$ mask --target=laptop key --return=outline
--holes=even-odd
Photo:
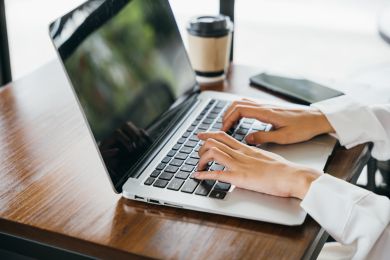
[[[152,184],[154,184],[152,183],[156,180],[154,179],[156,178],[148,177],[144,183],[144,185],[150,186]]]
[[[159,171],[163,170],[166,165],[167,164],[161,163],[156,167],[156,170],[161,170]]]
[[[240,141],[244,140],[245,136],[246,135],[240,134],[236,134],[238,133],[234,134],[234,136],[233,136],[236,140]]]
[[[240,128],[249,129],[252,125],[253,124],[244,123],[242,124],[241,124]]]
[[[220,113],[222,110],[222,108],[216,107],[215,107],[211,110],[215,113]]]
[[[266,129],[267,125],[263,124],[254,124],[254,127],[253,125],[252,130],[259,131],[264,131]]]
[[[195,126],[190,126],[187,130],[188,132],[192,132],[195,128]]]
[[[168,165],[165,170],[166,172],[175,173],[178,171],[179,167],[170,165]]]
[[[197,134],[205,132],[205,130],[199,129],[198,129],[194,131],[194,134],[198,135]]]
[[[175,178],[169,183],[169,184],[167,188],[168,189],[177,191],[181,188],[184,183],[184,180],[179,179]]]
[[[210,192],[212,188],[215,183],[215,181],[211,180],[205,180],[201,182],[197,189],[195,193],[196,195],[207,196]]]
[[[182,138],[186,138],[190,136],[191,133],[189,132],[185,132],[182,136]]]
[[[169,166],[170,165],[174,166],[178,166],[178,167],[182,165],[184,162],[184,160],[174,159],[170,162]]]
[[[216,128],[221,129],[222,127],[222,123],[217,123],[219,122],[213,124],[213,128]]]
[[[184,147],[179,151],[182,153],[190,154],[192,152],[192,148],[188,147]]]
[[[184,153],[180,153],[176,155],[175,159],[178,159],[183,160],[187,159],[188,155],[189,154]]]
[[[171,157],[167,156],[162,160],[162,163],[168,163],[171,159]]]
[[[235,132],[238,134],[242,135],[246,135],[248,133],[249,129],[250,128],[241,128],[241,127]]]
[[[188,179],[185,183],[182,189],[181,190],[182,192],[189,193],[193,193],[198,185],[200,181],[192,179]]]
[[[213,122],[215,118],[216,119],[218,114],[212,113],[209,114],[209,116],[208,114],[206,118],[209,119],[211,119]]]
[[[210,125],[202,124],[198,126],[198,129],[203,131],[208,130],[209,126]]]
[[[211,191],[211,192],[209,196],[211,198],[220,199],[224,199],[226,195],[226,192],[222,191],[215,190]]]
[[[165,180],[169,180],[168,181],[172,179],[174,175],[173,173],[165,172],[163,172],[159,177],[159,179]]]
[[[161,188],[165,188],[167,186],[168,182],[168,181],[160,179],[157,179],[153,185],[155,187]]]
[[[208,125],[212,124],[214,120],[213,119],[209,119],[208,118],[204,119],[202,123]]]
[[[188,139],[191,141],[193,141],[198,142],[199,140],[198,136],[197,135],[193,135]]]
[[[198,159],[190,158],[184,163],[186,164],[196,166],[198,164],[199,160]]]
[[[190,158],[199,159],[200,159],[198,152],[193,152],[192,154],[191,152]]]
[[[196,146],[198,142],[194,141],[188,141],[183,145],[186,147],[191,147],[192,148]]]
[[[185,165],[181,167],[181,171],[190,172],[192,172],[194,168],[194,167],[189,165]]]
[[[226,132],[228,135],[232,135],[235,129],[233,128],[231,128]]]
[[[214,189],[216,190],[225,191],[229,191],[229,190],[231,186],[231,184],[223,182],[219,182],[215,185]]]
[[[183,179],[183,180],[187,179],[190,174],[189,172],[179,171],[175,176],[176,178]]]
[[[255,122],[255,119],[246,118],[242,121],[245,123],[251,124]]]
[[[183,144],[186,140],[186,138],[181,138],[176,142],[179,144]]]
[[[172,157],[176,154],[176,150],[171,150],[167,155],[167,156]]]
[[[155,170],[151,173],[150,177],[156,178],[157,176],[158,178],[158,174],[159,175],[161,171],[159,170]]]
[[[197,126],[199,124],[200,120],[196,120],[190,125],[193,126]],[[191,132],[186,132],[189,133]]]
[[[215,107],[220,108],[226,107],[225,106],[227,103],[227,101],[218,101],[218,102]]]
[[[224,170],[224,166],[222,165],[217,164],[213,164],[209,169],[211,171],[220,171]]]
[[[181,145],[182,144],[175,144],[172,149],[175,150],[176,150],[180,149]]]

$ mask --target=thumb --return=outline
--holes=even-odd
[[[255,132],[248,135],[245,139],[248,144],[257,144],[270,143],[274,143],[283,144],[283,132],[280,130],[276,130],[272,131],[267,131],[269,132],[261,131]]]

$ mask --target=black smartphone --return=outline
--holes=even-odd
[[[271,91],[281,94],[287,97],[292,98],[303,104],[310,104],[314,103],[335,97],[343,95],[344,93],[339,91],[319,84],[305,79],[297,79],[278,76],[265,73],[260,74],[250,78],[250,82],[252,86],[264,88]]]

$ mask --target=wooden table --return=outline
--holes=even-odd
[[[247,259],[251,258],[288,259],[308,258],[322,247],[326,234],[312,218],[307,217],[303,225],[292,227],[240,219],[146,204],[124,199],[112,190],[86,126],[79,111],[66,78],[58,61],[53,61],[27,77],[15,82],[0,90],[0,232],[27,239],[94,257],[115,259],[136,256],[158,258],[197,259]],[[349,179],[359,174],[369,155],[368,145],[362,145],[347,151],[340,147],[335,150],[326,167],[327,172],[344,179]],[[233,66],[229,81],[217,89],[267,99],[275,99],[274,96],[249,87],[247,78],[260,70],[243,66]]]

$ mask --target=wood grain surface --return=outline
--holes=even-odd
[[[316,247],[316,238],[320,233],[320,226],[308,216],[302,226],[291,227],[158,206],[123,199],[111,189],[110,184],[66,78],[58,61],[53,61],[27,77],[11,84],[0,91],[0,231],[96,257],[114,259],[118,258],[141,257],[187,259],[263,259],[299,259],[310,253],[311,248]],[[351,178],[364,165],[368,152],[368,146],[362,145],[347,151],[341,148],[336,149],[328,163],[327,172],[341,178]],[[204,87],[267,99],[276,99],[271,95],[249,87],[248,77],[260,71],[258,69],[234,65],[228,83]]]

